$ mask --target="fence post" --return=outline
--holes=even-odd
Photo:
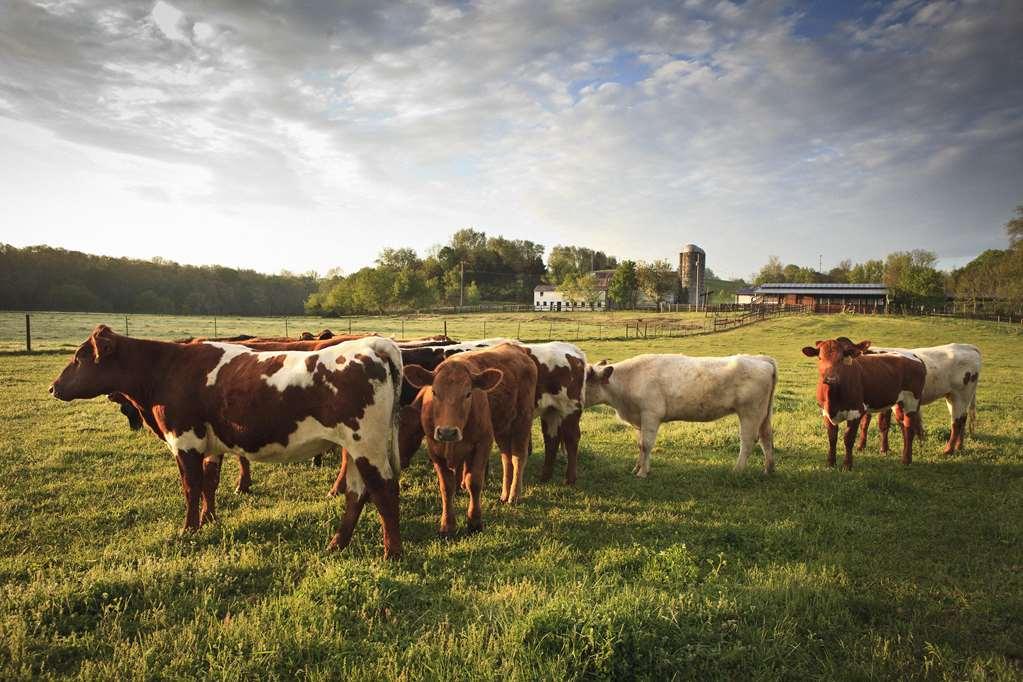
[[[124,317],[125,321],[125,334],[126,336],[130,336],[128,317],[126,313]]]
[[[486,320],[484,319],[482,323],[482,338],[487,338],[486,333]]]
[[[443,333],[446,338],[448,334],[447,327],[447,322],[446,318],[443,322]]]
[[[549,331],[549,341],[552,340],[553,334],[553,320],[550,324]]]
[[[213,319],[213,329],[214,331],[213,336],[216,337],[217,335],[217,323],[216,316],[214,316]]]
[[[26,313],[25,318],[25,324],[26,346],[26,352],[31,353],[32,352],[31,341],[31,330],[30,315]]]
[[[288,335],[288,321],[287,317],[284,318],[285,328],[285,336],[287,339]]]
[[[520,340],[521,340],[521,321],[519,321],[518,324],[517,333],[516,338]]]
[[[352,321],[350,316],[348,319],[348,334],[351,335],[352,331]]]
[[[401,322],[401,336],[404,340],[405,336],[405,328],[404,319],[402,319]]]

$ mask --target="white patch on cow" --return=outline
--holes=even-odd
[[[313,373],[306,369],[306,359],[310,356],[311,352],[290,351],[280,352],[264,351],[256,354],[260,362],[283,356],[283,364],[280,369],[270,375],[263,374],[262,379],[269,386],[283,393],[288,387],[307,388],[314,386],[314,379],[315,365]],[[336,388],[328,382],[327,385],[336,393]],[[318,357],[317,365],[322,364]]]
[[[217,364],[208,374],[206,383],[207,387],[215,385],[221,368],[228,364],[232,360],[236,357],[244,353],[251,353],[251,350],[243,346],[232,344],[211,342],[207,342],[206,345],[222,349],[224,352]]]
[[[832,425],[837,425],[853,419],[858,419],[862,416],[862,412],[859,410],[846,410],[837,412],[833,419],[826,410],[822,409],[822,413]]]
[[[192,429],[178,434],[168,432],[164,434],[165,441],[172,455],[175,456],[179,452],[194,450],[202,454],[206,454],[210,448],[208,446],[208,438],[205,437],[201,438]],[[207,435],[211,433],[210,429],[207,427],[206,431]]]
[[[902,390],[899,394],[897,402],[901,404],[904,411],[908,413],[912,413],[918,411],[920,404],[920,402],[912,392],[907,390]]]

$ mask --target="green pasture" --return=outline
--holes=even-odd
[[[190,337],[232,336],[241,334],[296,337],[303,331],[317,332],[326,328],[340,334],[373,332],[398,337],[412,338],[446,333],[455,338],[513,337],[529,341],[595,339],[626,337],[626,322],[634,323],[630,335],[635,335],[635,319],[705,325],[711,322],[704,313],[654,313],[647,311],[612,311],[608,312],[507,313],[491,312],[444,315],[439,314],[338,318],[304,317],[231,317],[115,314],[107,313],[30,312],[33,350],[71,349],[85,339],[98,324],[106,324],[119,333],[153,339],[172,340]],[[25,350],[25,313],[0,312],[0,352]]]
[[[592,359],[622,359],[645,351],[702,354],[767,353],[781,367],[775,409],[777,472],[765,477],[758,449],[747,472],[732,473],[738,448],[737,420],[662,426],[648,480],[629,474],[636,454],[635,433],[602,407],[585,414],[578,486],[537,483],[542,457],[531,458],[521,505],[501,507],[493,475],[484,498],[484,532],[443,541],[435,535],[439,509],[434,472],[421,452],[401,477],[404,559],[384,563],[376,514],[367,508],[350,549],[332,556],[322,552],[343,503],[323,499],[337,465],[255,466],[252,496],[233,495],[234,463],[225,460],[217,524],[179,539],[183,510],[176,465],[151,433],[131,433],[115,406],[102,399],[65,405],[45,392],[68,358],[66,352],[0,355],[0,680],[66,676],[84,679],[503,679],[1020,679],[1023,675],[1023,336],[994,324],[850,316],[801,316],[769,321],[725,333],[687,338],[580,342]],[[813,399],[816,365],[799,352],[808,342],[841,334],[886,345],[923,346],[955,341],[976,343],[985,355],[978,396],[978,432],[959,456],[940,454],[950,428],[943,403],[924,408],[928,435],[909,468],[878,454],[876,433],[850,473],[825,468],[826,440]],[[140,317],[135,334],[164,338],[211,333],[196,319]],[[42,347],[73,348],[105,316],[82,316],[54,323]],[[265,320],[233,320],[218,333],[272,333]],[[486,335],[509,335],[520,320],[543,331],[540,315],[509,316]],[[5,313],[1,338],[16,337],[18,316]],[[335,321],[301,320],[298,327],[339,330]],[[432,317],[406,336],[439,332]],[[478,337],[470,318],[451,335]]]

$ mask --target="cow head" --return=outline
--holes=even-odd
[[[460,442],[471,412],[473,392],[477,390],[488,392],[496,388],[503,380],[503,371],[491,368],[478,373],[472,373],[464,363],[445,362],[432,372],[418,365],[408,365],[404,367],[404,376],[407,382],[416,388],[431,387],[423,402],[424,415],[428,409],[434,425],[434,432],[430,436],[438,442]]]
[[[607,388],[611,377],[614,371],[614,367],[605,359],[594,365],[587,365],[586,374],[585,394],[584,405],[588,407],[599,404],[603,404],[608,401]]]
[[[319,340],[326,340],[334,338],[335,334],[330,330],[325,328],[318,333],[316,337]]]
[[[100,395],[114,393],[125,384],[125,372],[119,361],[119,350],[124,338],[116,334],[106,325],[98,325],[90,336],[77,350],[69,363],[49,388],[50,393],[59,399],[66,401],[96,397]]]
[[[843,376],[846,372],[846,368],[852,364],[852,359],[861,355],[869,348],[871,341],[865,341],[855,344],[846,337],[840,337],[836,339],[816,341],[814,347],[808,346],[802,349],[803,354],[809,357],[817,357],[820,379],[823,384],[833,388],[841,385]]]

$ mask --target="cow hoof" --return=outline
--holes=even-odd
[[[649,473],[641,470],[639,470],[635,472],[636,477],[644,479],[648,477]]]
[[[576,482],[576,479],[567,479],[563,482],[565,486],[575,486]]]
[[[443,540],[451,540],[454,534],[449,530],[440,529],[438,532],[438,537]]]
[[[251,494],[251,489],[247,486],[237,486],[234,492],[237,494],[241,494],[246,495]]]
[[[480,532],[483,530],[483,526],[482,522],[477,523],[479,524],[474,524],[470,522],[467,528],[467,534],[475,534]]]
[[[184,538],[190,537],[197,533],[199,529],[198,527],[193,527],[185,526],[179,530],[178,536]]]

